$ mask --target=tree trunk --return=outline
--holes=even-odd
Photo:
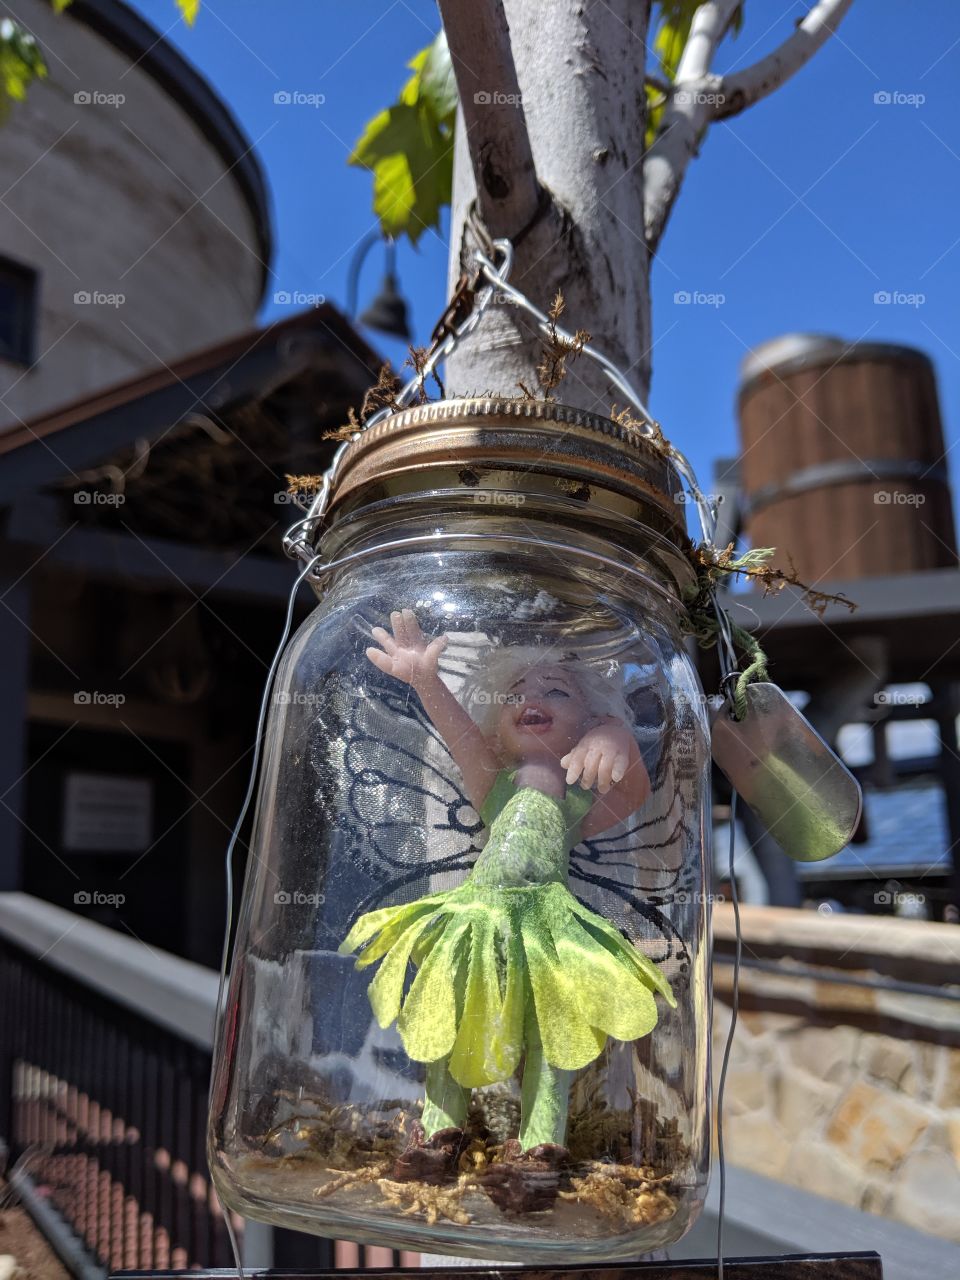
[[[623,369],[642,396],[646,396],[650,375],[649,257],[643,230],[643,160],[646,108],[642,69],[650,12],[649,0],[582,1],[553,0],[545,10],[542,0],[505,0],[504,5],[537,175],[554,205],[526,231],[515,228],[516,254],[511,281],[545,312],[559,289],[565,300],[563,327],[588,330],[599,348]],[[449,395],[518,394],[520,382],[535,392],[541,343],[532,318],[509,305],[493,305],[479,326],[446,362]],[[465,214],[476,192],[461,110],[457,133],[451,231],[451,283],[460,275]],[[555,394],[563,403],[608,414],[616,398],[599,369],[589,360],[570,361],[566,378]],[[467,120],[484,110],[484,92],[495,105],[505,90],[493,83],[478,90],[480,102],[467,102]]]

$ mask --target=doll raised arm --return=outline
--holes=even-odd
[[[500,763],[478,727],[438,675],[438,660],[448,642],[446,634],[427,640],[412,609],[391,612],[390,619],[393,635],[381,627],[372,628],[372,635],[380,647],[367,647],[366,656],[380,670],[410,685],[420,697],[424,710],[444,741],[461,772],[467,797],[478,811],[494,783]]]
[[[568,786],[578,782],[586,790],[596,789],[599,794],[580,826],[582,838],[590,838],[599,835],[634,814],[649,797],[651,790],[650,780],[633,735],[623,721],[613,716],[606,716],[585,733],[575,748],[561,759],[560,764],[567,770],[566,781]]]

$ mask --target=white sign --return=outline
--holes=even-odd
[[[66,775],[63,814],[63,845],[66,850],[80,852],[144,852],[152,842],[153,787],[151,780],[111,775],[72,772]]]

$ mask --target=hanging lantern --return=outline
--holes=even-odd
[[[339,457],[312,575],[321,602],[290,643],[273,686],[256,820],[212,1094],[209,1159],[219,1194],[233,1210],[286,1227],[402,1248],[520,1261],[570,1263],[633,1258],[681,1237],[703,1206],[709,1165],[709,731],[704,696],[683,642],[681,600],[693,582],[680,479],[665,450],[634,427],[544,401],[448,400],[398,412],[364,431]]]

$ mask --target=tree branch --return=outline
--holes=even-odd
[[[472,167],[475,175],[480,215],[493,236],[514,236],[529,225],[541,207],[542,193],[537,177],[502,0],[438,0],[455,73]]]
[[[803,66],[833,33],[852,4],[852,0],[818,0],[791,36],[769,55],[744,70],[722,77],[720,88],[722,96],[714,109],[714,118],[726,118],[737,114],[777,89]]]
[[[646,242],[651,252],[655,250],[679,190],[687,167],[713,114],[720,78],[709,74],[714,54],[739,6],[740,0],[709,0],[696,10],[661,122],[661,129],[644,159],[644,217]]]
[[[647,153],[644,164],[644,214],[646,243],[652,253],[656,248],[692,157],[696,154],[704,132],[712,120],[731,117],[775,90],[800,69],[827,40],[851,5],[853,0],[819,0],[791,35],[778,49],[752,66],[722,77],[709,71],[717,48],[738,6],[737,0],[711,0],[697,8],[663,117],[661,130]]]

